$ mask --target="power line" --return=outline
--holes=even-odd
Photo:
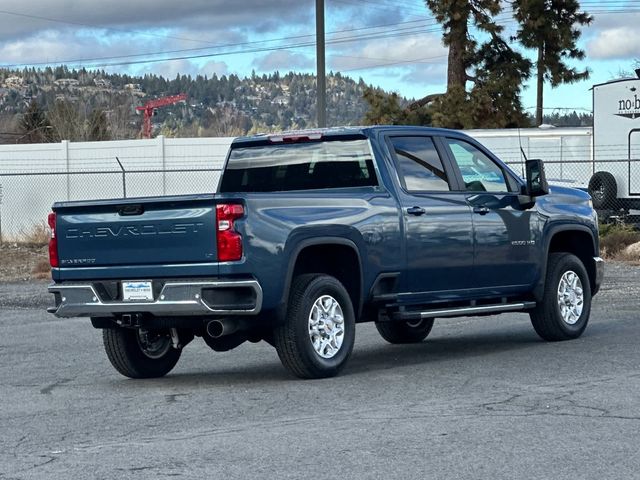
[[[15,68],[29,66],[34,66],[51,65],[52,63],[63,64],[73,64],[77,65],[88,62],[92,62],[151,56],[181,53],[201,51],[212,49],[254,45],[280,41],[301,39],[306,38],[314,38],[313,34],[268,39],[246,42],[242,42],[227,44],[211,45],[207,47],[199,47],[164,51],[148,52],[136,54],[75,59],[52,62],[35,62],[15,64],[6,64],[2,67],[9,68]],[[401,22],[384,24],[367,27],[361,27],[327,32],[328,35],[336,35],[342,33],[346,33],[367,30],[373,30],[386,27],[421,23],[423,24],[410,27],[405,27],[398,30],[414,30],[418,33],[424,31],[423,28],[437,24],[437,22],[429,23],[425,23],[421,20],[415,20]],[[384,32],[371,32],[364,35],[371,35],[383,33]]]
[[[302,41],[295,43],[276,46],[267,46],[201,54],[175,56],[171,57],[151,58],[106,63],[110,60],[131,59],[142,57],[166,55],[234,47],[249,47],[253,45],[290,40],[297,40],[314,37],[312,35],[297,35],[270,39],[214,45],[183,49],[114,56],[98,57],[59,61],[54,63],[94,68],[131,65],[205,58],[293,49],[308,48],[315,45],[315,41]],[[337,45],[351,42],[373,40],[406,36],[415,36],[430,33],[439,32],[442,27],[432,18],[426,19],[414,20],[333,31],[327,33],[334,36],[325,43],[332,45]],[[99,28],[107,28],[78,22],[70,22],[14,12],[0,10],[1,13],[30,17],[71,24]],[[10,64],[2,66],[6,68],[13,68],[31,66],[51,65],[53,62],[34,62],[30,63]],[[506,26],[517,23],[513,18],[507,17],[501,20],[499,15],[496,23]],[[339,36],[339,34],[366,31],[363,35]],[[385,31],[371,31],[391,26],[399,27]],[[626,14],[630,11],[639,11],[636,6],[625,10]],[[153,35],[167,38],[180,38],[160,35]],[[358,68],[377,68],[382,65]],[[398,62],[392,64],[409,63],[405,61]],[[127,31],[131,33],[145,33],[143,32]],[[605,13],[615,13],[607,9]],[[506,15],[512,12],[502,12]],[[631,0],[636,1],[640,4],[640,0]],[[358,57],[364,59],[368,57]]]

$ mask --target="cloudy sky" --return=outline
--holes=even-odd
[[[314,0],[242,0],[235,2],[218,0],[38,0],[0,0],[0,65],[22,66],[66,63],[70,66],[82,66],[136,74],[151,72],[168,76],[184,73],[249,75],[253,69],[258,73],[295,70],[313,72],[315,68]],[[326,0],[327,68],[414,98],[443,91],[446,80],[446,48],[441,45],[441,30],[421,0]],[[594,14],[595,22],[584,30],[581,45],[587,53],[587,60],[581,63],[591,68],[591,79],[578,84],[546,90],[546,108],[591,110],[590,86],[618,77],[622,70],[631,71],[635,59],[640,59],[640,0],[583,0],[583,8]],[[513,31],[514,23],[507,9],[498,19],[508,34]],[[526,108],[535,105],[534,89],[531,85],[523,95]]]

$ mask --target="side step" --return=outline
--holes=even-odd
[[[404,311],[394,312],[391,316],[393,320],[402,320],[406,321],[442,317],[448,317],[469,316],[492,313],[497,313],[528,310],[535,307],[536,303],[531,301],[512,303],[506,303],[478,306],[471,306],[455,307],[422,311]]]

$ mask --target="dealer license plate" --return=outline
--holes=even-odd
[[[129,281],[125,282],[122,282],[123,301],[154,301],[152,286],[152,282],[144,281]]]

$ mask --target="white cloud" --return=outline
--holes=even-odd
[[[599,32],[596,35],[587,45],[587,52],[589,57],[595,59],[620,59],[638,56],[640,52],[637,45],[640,44],[640,31],[637,27],[621,26],[606,29]]]
[[[385,68],[400,72],[404,81],[427,83],[434,81],[441,82],[443,78],[443,68],[446,64],[448,49],[442,45],[440,36],[423,34],[418,36],[400,39],[392,42],[376,40],[370,41],[358,50],[346,51],[330,56],[329,60],[332,69],[345,72],[361,70],[372,68]]]
[[[254,60],[253,64],[259,71],[270,71],[277,70],[284,71],[313,68],[315,64],[314,60],[306,55],[300,53],[296,53],[284,50],[280,50],[271,52],[261,58]]]
[[[112,29],[109,34],[118,34],[124,31],[163,28],[170,29],[175,37],[189,38],[201,42],[209,40],[208,35],[202,35],[216,29],[250,28],[254,31],[260,31],[280,22],[306,21],[311,18],[313,10],[297,0],[275,0],[267,2],[260,0],[245,0],[238,2],[229,2],[225,0],[193,0],[178,2],[171,0],[88,0],[78,1],[42,0],[30,0],[17,6],[3,6],[0,15],[0,39],[13,39],[25,36],[30,36],[39,31],[86,28],[90,24]],[[180,30],[198,30],[198,35],[189,36]]]

